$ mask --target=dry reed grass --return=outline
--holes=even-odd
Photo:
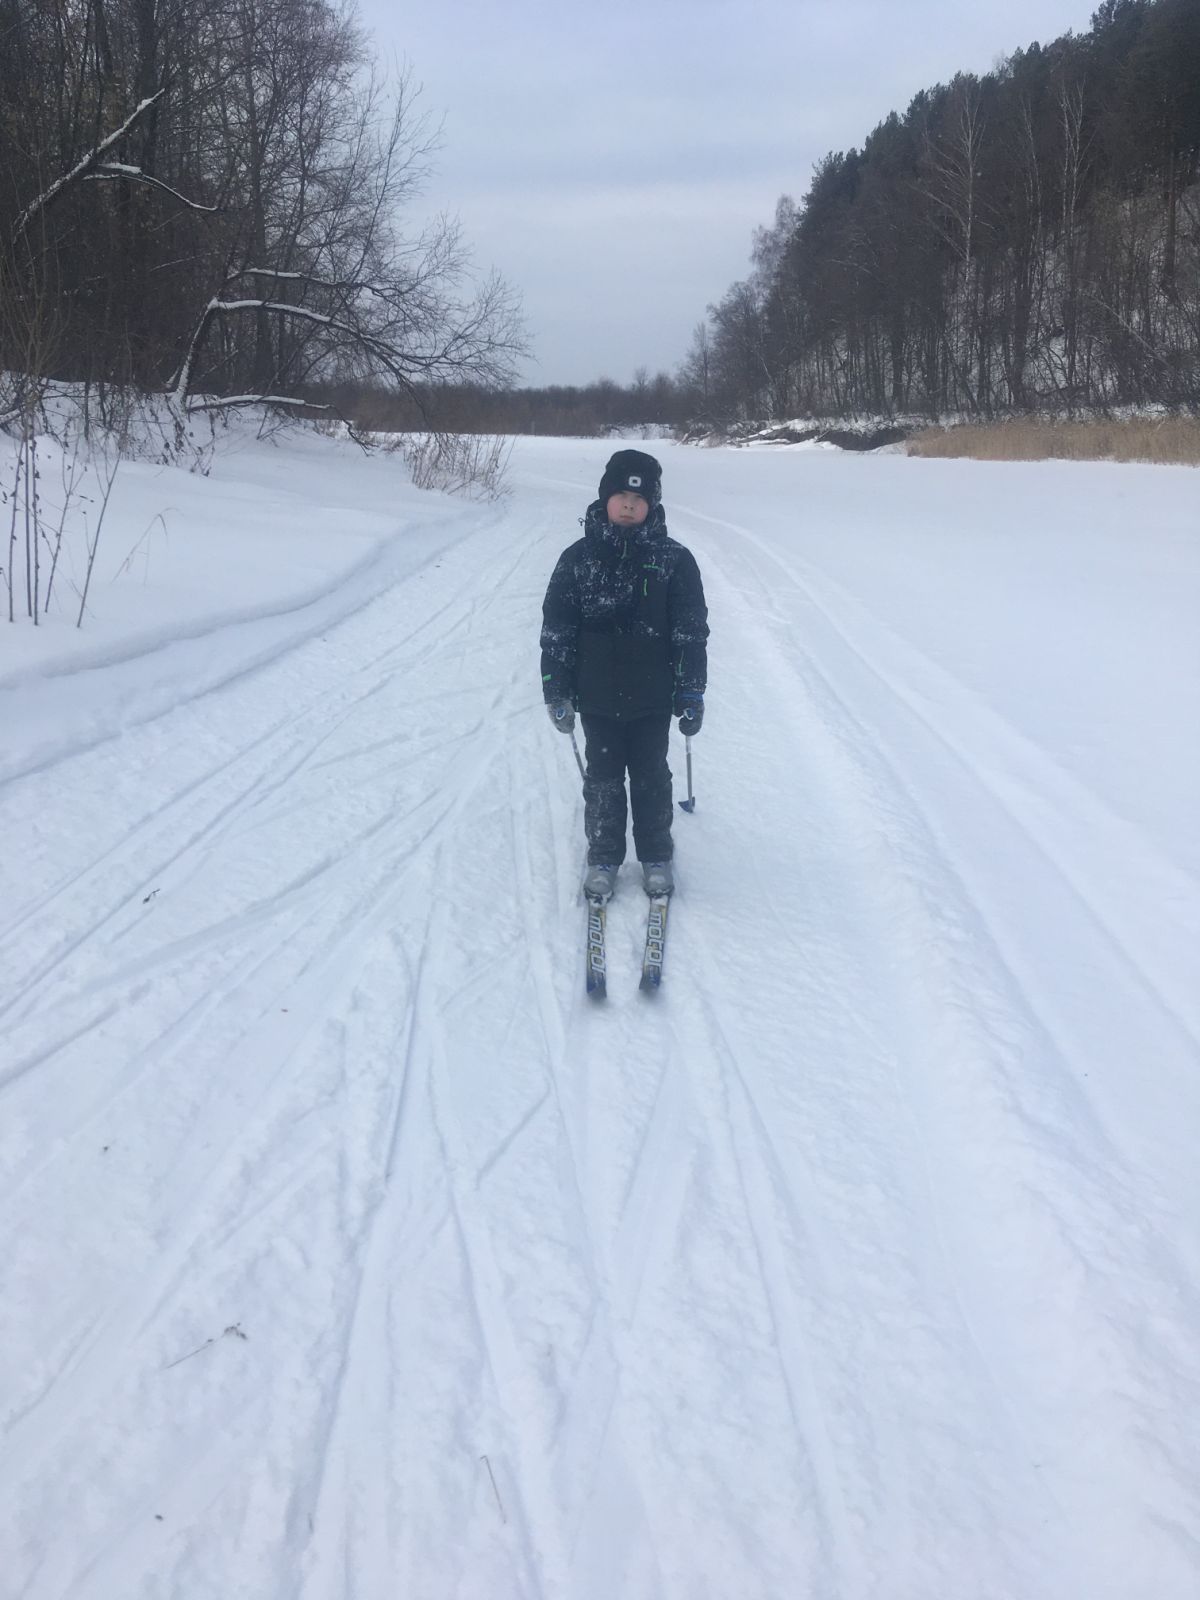
[[[1084,461],[1105,460],[1167,464],[1200,465],[1200,417],[1176,417],[1114,421],[1100,419],[1076,422],[1025,419],[996,423],[928,429],[907,440],[907,453],[915,456],[1020,461],[1059,459]]]

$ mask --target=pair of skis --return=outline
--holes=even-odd
[[[607,898],[587,897],[586,987],[588,996],[599,1001],[607,996],[607,983],[605,939]],[[660,987],[665,953],[669,895],[653,895],[649,899],[640,989],[645,992],[654,992]]]

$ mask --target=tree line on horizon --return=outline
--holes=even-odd
[[[680,377],[712,420],[907,413],[988,418],[1043,408],[1066,413],[1151,404],[1194,409],[1200,401],[1200,0],[1103,0],[1087,31],[1017,51],[983,76],[967,74],[917,94],[903,115],[892,112],[857,148],[824,157],[801,204],[781,198],[773,224],[757,231],[749,278],[732,286],[698,326]]]
[[[640,368],[626,385],[604,376],[590,383],[510,387],[473,383],[425,384],[410,394],[376,385],[351,384],[333,390],[334,407],[365,431],[419,431],[429,428],[444,431],[592,437],[611,429],[642,430],[647,437],[682,430],[690,424],[698,401],[694,392],[679,374]]]

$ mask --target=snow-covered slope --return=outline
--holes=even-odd
[[[130,495],[167,490],[184,520],[145,578],[144,609],[67,632],[0,631],[0,1593],[36,1600],[383,1600],[779,1600],[1191,1600],[1200,1589],[1200,982],[1196,475],[1167,469],[969,464],[661,447],[669,525],[700,557],[713,624],[708,721],[695,744],[698,809],[676,820],[679,879],[663,993],[649,1001],[635,989],[644,901],[629,875],[610,911],[610,1000],[599,1010],[582,997],[581,797],[570,749],[540,713],[535,644],[544,581],[600,476],[605,445],[521,441],[509,505],[481,510],[415,495],[394,463],[319,442],[243,451],[204,480],[126,478]],[[222,558],[241,548],[252,585],[195,560],[202,538]],[[280,558],[292,528],[307,570]]]

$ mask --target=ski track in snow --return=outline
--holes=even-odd
[[[699,810],[676,824],[680,871],[661,995],[636,993],[645,903],[629,870],[609,911],[609,1002],[591,1006],[582,988],[581,805],[570,747],[545,726],[533,664],[542,588],[589,484],[548,475],[531,447],[518,516],[492,515],[426,565],[185,692],[134,694],[125,720],[43,749],[0,787],[7,839],[36,819],[0,902],[0,1208],[3,1215],[0,1592],[30,1600],[375,1600],[729,1600],[931,1600],[1185,1600],[1200,1589],[1200,1290],[1193,1149],[1198,1116],[1195,880],[1140,830],[794,547],[680,503],[670,525],[700,556],[714,621],[712,719],[697,747]]]

